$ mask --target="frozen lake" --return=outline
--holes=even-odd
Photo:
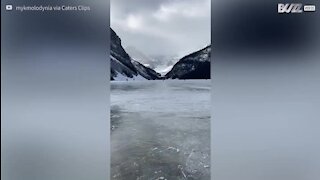
[[[210,80],[168,80],[164,81],[144,81],[122,82],[111,82],[111,175],[112,179],[126,180],[175,179],[186,179],[209,180],[210,174]]]

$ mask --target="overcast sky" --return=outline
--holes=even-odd
[[[180,57],[200,49],[210,44],[211,22],[210,20],[211,16],[210,0],[111,0],[111,26],[120,37],[124,47],[132,46],[143,52],[145,54],[150,56],[155,55],[176,55]]]

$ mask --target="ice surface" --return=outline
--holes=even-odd
[[[210,179],[210,80],[158,80],[151,81],[111,82],[111,167],[111,179],[117,179],[190,179],[205,180]]]

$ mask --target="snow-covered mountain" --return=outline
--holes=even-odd
[[[155,70],[163,76],[169,72],[172,68],[175,63],[178,62],[179,58],[178,59],[177,55],[152,55],[151,57],[156,60],[155,67],[153,69]]]
[[[179,59],[174,55],[150,55],[150,56],[145,54],[133,46],[129,46],[125,48],[125,50],[129,55],[134,60],[139,62],[145,66],[153,69],[160,74],[164,76],[164,75],[170,71],[173,66]]]
[[[137,61],[147,67],[154,68],[155,68],[154,65],[154,61],[156,60],[154,60],[136,48],[132,46],[129,46],[125,48],[125,50],[129,55],[130,57],[136,61]]]
[[[179,60],[173,67],[165,76],[166,79],[210,79],[210,63],[211,49],[211,45],[208,46],[200,50],[186,56]]]
[[[149,80],[154,79],[160,79],[160,74],[159,74],[152,69],[147,67],[131,58],[121,45],[121,40],[117,34],[110,27],[111,37],[111,47],[110,58],[111,64],[110,62],[111,68],[111,80],[140,80],[145,79]]]

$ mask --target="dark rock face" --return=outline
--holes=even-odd
[[[120,74],[125,77],[132,78],[138,75],[137,71],[131,62],[131,60],[130,56],[126,53],[121,44],[121,40],[114,31],[110,28],[111,35],[110,54],[111,76],[111,80],[112,80]]]
[[[211,45],[208,46],[198,51],[184,57],[177,62],[173,67],[165,76],[166,79],[210,79],[210,69]]]
[[[132,62],[133,64],[136,68],[141,76],[149,80],[153,80],[160,79],[161,75],[152,69],[145,66],[138,62],[133,60]]]
[[[156,73],[155,71],[151,69],[146,67],[140,63],[136,61],[133,60],[127,53],[124,49],[121,44],[121,40],[117,34],[110,28],[111,36],[110,55],[111,75],[111,80],[115,80],[119,79],[123,80],[134,79],[145,79],[149,80],[160,79],[160,74]]]

